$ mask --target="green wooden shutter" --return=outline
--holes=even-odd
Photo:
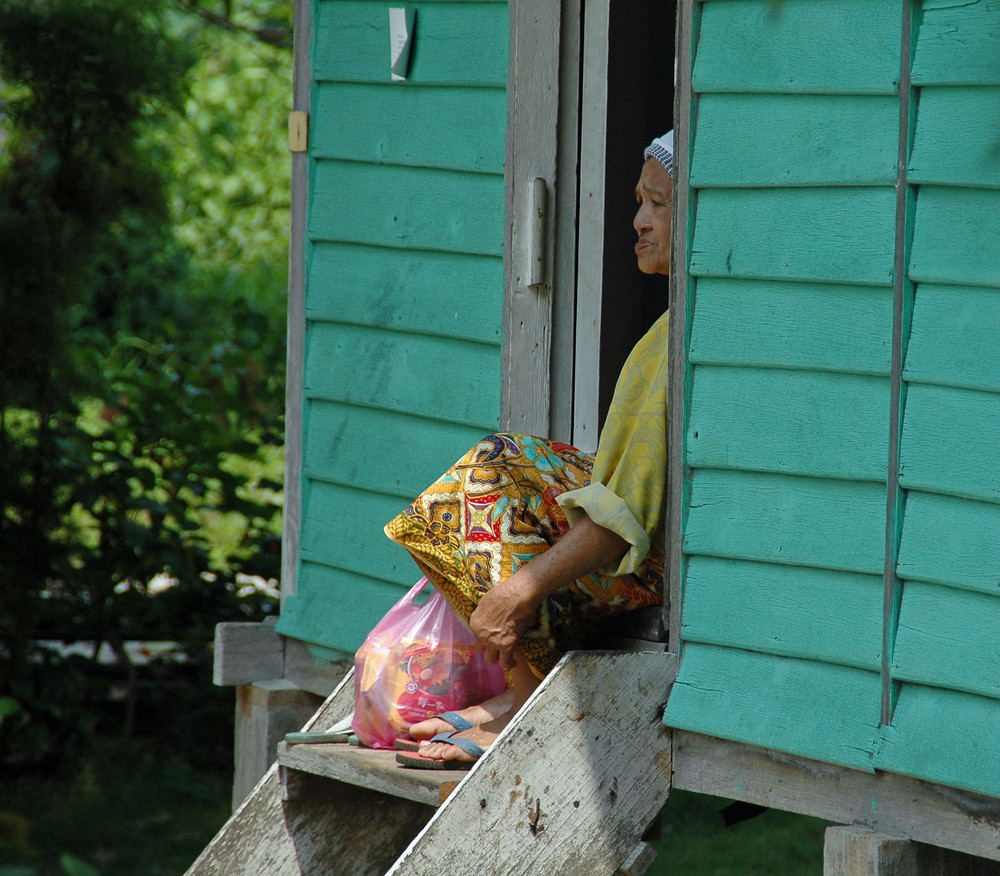
[[[407,81],[390,81],[389,2],[318,0],[312,10],[309,183],[305,254],[306,267],[301,516],[294,592],[284,602],[278,628],[283,633],[334,650],[350,652],[420,573],[405,552],[385,537],[381,528],[481,436],[497,428],[500,408],[507,57],[509,37],[507,2],[416,2],[416,29]]]
[[[1000,384],[996,340],[1000,301],[1000,76],[1000,9],[990,4],[916,3],[907,22],[902,0],[708,0],[693,4],[692,129],[684,422],[681,581],[680,671],[665,714],[672,726],[866,770],[881,768],[994,794],[1000,793],[1000,513]],[[900,129],[907,147],[916,128],[898,204],[896,190]],[[912,89],[900,71],[913,36]]]

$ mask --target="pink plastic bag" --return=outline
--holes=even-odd
[[[393,748],[395,740],[407,734],[411,725],[441,712],[460,709],[480,703],[503,692],[506,686],[504,670],[497,664],[487,663],[482,652],[475,648],[475,640],[437,590],[422,602],[417,599],[430,582],[423,577],[377,624],[355,655],[355,713],[351,727],[362,743],[373,748]]]

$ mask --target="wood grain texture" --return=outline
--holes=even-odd
[[[952,0],[924,0],[922,17],[912,71],[913,82],[917,85],[940,84],[998,85],[1000,80],[1000,9],[989,0],[972,0],[968,2],[956,2]]]
[[[889,383],[888,378],[772,369],[750,369],[703,365],[695,368],[686,442],[688,464],[697,468],[734,469],[885,482],[887,469],[886,426],[889,414]]]
[[[947,786],[1000,797],[1000,700],[913,684],[903,684],[890,727],[883,729],[883,741],[873,760],[876,767]]]
[[[307,476],[314,480],[362,489],[389,496],[395,496],[408,503],[439,476],[463,453],[489,432],[496,429],[464,424],[445,427],[440,421],[392,411],[360,410],[348,405],[318,401],[310,405],[309,420],[310,440],[305,452],[304,466]]]
[[[331,158],[382,164],[428,167],[474,172],[503,173],[507,102],[504,88],[402,87],[396,84],[319,83],[316,88],[310,151],[313,158]]]
[[[693,478],[689,515],[684,537],[684,552],[688,553],[875,574],[882,574],[885,524],[885,485],[741,472],[695,470]]]
[[[1000,699],[1000,648],[997,643],[1000,626],[1000,588],[991,595],[914,581],[905,582],[895,648],[892,659],[892,674],[895,679],[981,695]]]
[[[1000,503],[1000,394],[914,384],[908,390],[901,443],[900,464],[900,483],[907,488],[947,494]]]
[[[1000,190],[972,189],[931,186],[924,186],[918,191],[912,253],[908,273],[910,279],[920,282],[1000,287],[1000,225],[997,218],[1000,214]]]
[[[905,380],[916,383],[928,383],[961,388],[1000,392],[1000,359],[997,355],[997,328],[1000,324],[1000,289],[944,286],[921,284],[917,290],[903,376]]]
[[[312,240],[334,240],[350,243],[487,255],[502,254],[503,226],[503,178],[499,175],[470,174],[421,168],[405,168],[328,160],[315,163],[308,233]]]
[[[988,87],[926,87],[921,90],[914,143],[906,176],[911,183],[1000,188],[1000,86]]]
[[[863,825],[893,835],[996,860],[1000,859],[1000,800],[886,772],[872,773],[830,765],[762,748],[749,746],[677,730],[674,735],[674,787],[810,815],[835,823]]]
[[[458,424],[478,425],[487,430],[495,427],[500,395],[500,351],[499,346],[315,321],[311,326],[309,350],[305,368],[305,392],[307,397],[411,414]]]
[[[871,752],[878,729],[881,682],[877,672],[699,644],[686,644],[681,658],[678,678],[671,691],[663,720],[669,726],[864,770],[871,770]]]
[[[697,128],[691,166],[691,184],[696,187],[748,187],[837,185],[891,185],[895,181],[899,106],[896,97],[878,96],[739,94],[702,94],[698,103]]]
[[[880,669],[882,638],[881,610],[882,580],[876,576],[693,556],[687,567],[682,634],[685,641],[713,644],[780,656],[804,658],[876,671]]]
[[[892,285],[895,226],[895,196],[892,188],[805,188],[773,190],[759,189],[702,190],[699,195],[696,225],[689,263],[692,275],[784,280],[831,281],[869,285]]]
[[[576,651],[566,655],[504,731],[386,876],[415,876],[419,874],[563,874],[612,873],[634,851],[648,825],[665,803],[670,789],[670,734],[658,719],[676,664],[671,654]]]
[[[503,88],[506,84],[508,49],[508,29],[507,6],[506,2],[479,2],[467,0],[463,2],[444,2],[420,4],[411,50],[410,67],[406,83],[396,83],[394,87],[407,88],[423,85],[483,85]],[[352,2],[327,0],[317,3],[316,34],[312,56],[314,77],[318,81],[335,80],[349,82],[390,83],[390,40],[387,4],[380,2]]]
[[[765,0],[712,0],[703,4],[700,34],[693,74],[693,88],[699,92],[729,91],[882,94],[894,94],[899,75],[901,21],[897,4],[888,0],[844,0],[835,4],[816,0],[799,0],[783,4],[780,8]]]
[[[892,317],[892,295],[887,288],[805,283],[790,283],[703,277],[697,281],[696,303],[689,347],[689,361],[698,364],[719,364],[812,369],[888,376],[890,369]]]
[[[996,593],[1000,587],[1000,540],[996,537],[1000,529],[1000,505],[913,491],[909,491],[907,500],[896,574],[902,579],[927,581],[989,593]]]
[[[312,320],[337,322],[498,344],[501,340],[501,317],[503,293],[503,260],[497,256],[479,256],[428,251],[418,252],[381,247],[320,242],[313,246],[310,267],[311,284],[305,307],[306,317]]]

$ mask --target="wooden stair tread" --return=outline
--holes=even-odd
[[[403,767],[395,761],[396,751],[365,748],[344,743],[312,744],[308,743],[291,745],[282,741],[278,747],[278,762],[281,767],[362,787],[427,805],[437,807],[467,774],[468,770],[418,770]]]

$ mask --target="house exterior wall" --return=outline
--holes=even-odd
[[[305,276],[300,518],[295,579],[283,604],[278,631],[322,648],[349,653],[420,573],[407,555],[384,536],[381,528],[479,437],[497,428],[500,409],[507,57],[509,32],[507,2],[415,2],[416,22],[408,80],[391,82],[389,19],[389,2],[318,0],[312,4],[308,202],[304,248]]]
[[[882,769],[1000,796],[1000,666],[995,634],[1000,616],[1000,389],[994,338],[1000,300],[1000,8],[995,3],[882,0],[707,0],[693,4],[692,138],[689,181],[690,212],[684,422],[680,671],[665,713],[671,726],[869,771]]]

